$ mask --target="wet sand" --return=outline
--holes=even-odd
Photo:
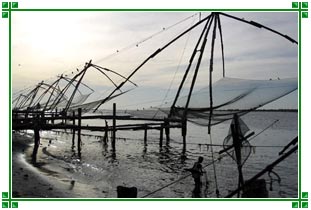
[[[31,165],[29,161],[31,156],[33,139],[29,134],[13,133],[12,138],[12,146],[13,150],[12,157],[12,187],[13,197],[32,198],[66,198],[101,197],[90,186],[80,183],[76,182],[76,180],[71,180],[70,177],[66,177],[66,175],[57,174],[57,172],[48,171],[41,166],[45,164],[40,160],[38,166]],[[40,145],[39,152],[43,151],[42,150],[42,145]]]

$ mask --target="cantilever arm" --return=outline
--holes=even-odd
[[[263,28],[272,32],[279,35],[292,42],[296,44],[298,44],[298,42],[292,38],[285,34],[283,34],[270,28],[263,25],[259,23],[252,21],[248,21],[241,18],[236,17],[225,13],[219,12],[219,14],[236,20],[252,25],[259,28]]]

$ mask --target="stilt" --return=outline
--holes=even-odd
[[[161,124],[160,133],[160,139],[159,144],[160,148],[162,148],[163,140],[163,124]]]
[[[39,120],[37,115],[37,119],[34,122],[34,147],[32,155],[32,162],[35,164],[37,161],[37,154],[40,143],[40,135],[39,130],[40,132],[39,124]]]
[[[73,128],[72,131],[72,151],[74,149],[75,145],[75,128]],[[75,111],[73,111],[73,127],[75,127]]]
[[[51,117],[52,115],[51,123],[54,124],[54,117],[56,116],[53,112],[52,114]]]
[[[46,120],[44,119],[45,117],[45,113],[43,110],[41,113],[41,119],[40,123],[45,124],[46,124]]]
[[[77,143],[78,151],[78,155],[80,159],[81,157],[81,117],[82,111],[80,107],[78,110],[78,145]]]
[[[184,119],[182,121],[182,132],[183,144],[183,148],[182,153],[185,154],[186,152],[186,141],[187,127],[187,121],[188,120]]]
[[[164,119],[165,128],[166,140],[166,144],[168,145],[170,141],[170,125],[168,120],[166,119]]]
[[[104,146],[107,146],[108,134],[108,124],[106,120],[105,121],[105,133],[103,138],[103,142]]]
[[[116,148],[115,148],[116,132],[116,105],[117,104],[113,103],[113,123],[112,128],[113,126],[112,133],[112,139],[111,143],[112,149],[112,153],[115,154]]]
[[[145,126],[144,133],[144,146],[147,146],[147,126]]]

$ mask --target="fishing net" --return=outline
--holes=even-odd
[[[245,135],[249,130],[248,126],[244,123],[242,119],[241,119],[236,115],[235,115],[231,123],[228,134],[225,138],[223,144],[223,146],[226,152],[231,158],[237,162],[237,157],[235,149],[233,148],[234,142],[232,133],[232,129],[235,129],[237,140],[240,145],[240,157],[241,165],[243,165],[246,161],[250,155],[251,151],[251,146],[249,142],[245,139]]]
[[[233,114],[237,114],[241,115],[261,107],[282,97],[296,90],[297,88],[297,78],[293,78],[276,80],[251,80],[232,78],[225,77],[219,80],[213,84],[213,107],[211,119],[211,126],[222,122],[226,120],[232,119]],[[192,122],[199,125],[206,126],[209,124],[210,110],[210,101],[209,88],[206,87],[192,94],[186,114],[187,119]],[[176,118],[182,118],[185,112],[185,106],[187,99],[187,95],[179,98],[174,109],[166,108],[160,109],[168,114],[171,113],[171,117]]]

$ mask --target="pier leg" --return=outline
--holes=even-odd
[[[116,148],[115,148],[116,132],[116,105],[117,104],[113,103],[113,123],[112,128],[113,126],[112,133],[112,142],[111,140],[112,152],[114,156],[115,154]]]
[[[54,124],[54,120],[55,114],[53,112],[52,115],[51,123]]]
[[[165,128],[166,140],[166,144],[168,145],[170,141],[170,126],[169,128],[170,125],[168,120],[166,118],[164,121]]]
[[[75,128],[73,128],[72,131],[72,151],[74,149],[75,145]],[[75,126],[75,113],[73,110],[73,126]]]
[[[39,131],[40,131],[39,127],[39,123],[38,119],[33,123],[35,123],[34,128],[34,147],[32,155],[32,163],[34,163],[34,165],[37,161],[37,154],[40,143],[40,135]]]
[[[41,113],[41,123],[46,124],[46,120],[43,118],[45,118],[45,114],[43,110]]]
[[[162,148],[163,140],[163,124],[161,124],[160,133],[160,139],[159,144],[160,148]]]
[[[144,130],[144,145],[146,148],[147,144],[147,125]]]
[[[78,151],[78,155],[80,159],[81,157],[81,117],[82,111],[80,107],[78,110],[78,145],[77,143]]]
[[[182,153],[185,154],[186,152],[186,141],[187,127],[187,121],[185,118],[182,122],[182,131],[183,145],[183,149]]]
[[[108,134],[108,124],[106,120],[105,121],[105,133],[103,138],[103,142],[104,146],[107,146]]]

